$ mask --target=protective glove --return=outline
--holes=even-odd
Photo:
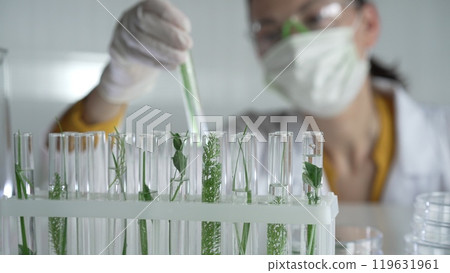
[[[116,27],[109,51],[111,60],[104,70],[98,88],[99,94],[109,102],[119,104],[128,102],[149,91],[154,84],[159,70],[164,69],[172,70],[184,62],[193,43],[190,34],[191,26],[188,18],[174,6],[167,1],[161,0],[148,0],[139,3],[125,13]]]

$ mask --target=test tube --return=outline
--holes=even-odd
[[[88,132],[86,133],[80,133],[75,135],[75,141],[74,150],[76,165],[75,174],[77,186],[77,191],[76,195],[77,199],[90,200],[94,200],[102,198],[106,193],[107,184],[106,177],[106,154],[105,132]],[[106,219],[96,218],[77,218],[77,225],[76,229],[77,237],[77,254],[86,255],[99,254],[106,243],[106,237],[107,223]]]
[[[322,182],[323,162],[323,148],[324,138],[322,132],[314,131],[308,131],[303,134],[302,139],[302,149],[303,161],[302,165],[303,171],[302,175],[303,181],[303,185],[307,200],[309,205],[317,205],[320,203]],[[308,224],[306,227],[306,255],[313,255],[318,253],[318,242],[320,239],[318,235],[318,229],[316,224]]]
[[[14,146],[15,166],[16,186],[15,190],[18,199],[30,199],[34,198],[34,165],[32,143],[32,133],[21,133],[19,132],[14,134]],[[36,226],[34,217],[25,217],[21,216],[18,220],[19,229],[18,238],[18,255],[36,255]]]
[[[279,202],[286,203],[292,186],[292,156],[293,134],[292,132],[280,131],[280,132],[269,133],[269,194],[274,198],[279,200]]]
[[[159,167],[161,171],[158,174],[158,180],[163,183],[160,187],[162,192],[167,193],[166,197],[169,202],[175,202],[186,201],[190,192],[191,183],[196,182],[191,180],[192,171],[195,170],[195,166],[198,155],[192,152],[194,143],[197,139],[197,134],[181,133],[182,134],[175,133],[161,140],[162,144],[158,144],[158,157],[161,159]],[[189,253],[189,240],[188,236],[189,233],[187,221],[177,221],[169,220],[162,225],[164,231],[163,240],[158,251],[161,254],[177,255]]]
[[[110,133],[108,138],[109,142],[108,163],[108,200],[125,201],[132,197],[135,190],[135,142],[135,138],[133,134]],[[122,255],[137,254],[137,245],[133,242],[138,242],[135,238],[137,231],[137,226],[134,222],[128,225],[129,220],[125,219],[109,219],[108,232],[108,241],[111,242],[108,248],[108,254]]]
[[[303,173],[313,172],[315,173],[311,173],[313,179],[309,179],[307,175],[303,175],[303,185],[304,191],[311,203],[317,203],[320,198],[320,192],[322,185],[323,154],[323,148],[324,138],[322,132],[314,131],[308,131],[303,134],[302,139],[302,150],[303,164],[302,162]],[[320,177],[315,175],[319,175],[320,173]],[[312,197],[310,199],[308,195]]]
[[[202,164],[202,202],[207,203],[218,203],[222,201],[222,196],[225,192],[226,184],[226,147],[227,135],[223,132],[206,132],[202,136],[202,145],[203,149]],[[203,221],[201,229],[201,255],[220,255],[222,251],[222,224],[218,222]]]
[[[66,163],[66,154],[68,151],[64,133],[49,133],[49,200],[60,200],[68,198]],[[49,254],[62,255],[67,255],[67,225],[68,221],[67,217],[49,217]]]
[[[269,199],[270,204],[275,205],[286,204],[290,193],[292,178],[292,155],[293,133],[291,132],[282,131],[269,134]],[[272,223],[267,225],[267,255],[286,255],[290,253],[290,234],[288,224]]]
[[[138,191],[138,200],[145,202],[153,202],[158,196],[158,184],[157,175],[158,171],[157,158],[157,151],[158,139],[164,136],[165,132],[155,132],[151,134],[146,134],[138,136],[137,143],[137,148],[139,156],[139,160],[138,183],[137,187]],[[159,245],[159,236],[157,236],[160,224],[159,220],[154,220],[138,219],[138,229],[139,235],[138,248],[139,254],[144,255],[153,254],[155,249],[158,249]]]
[[[230,169],[230,177],[232,185],[232,197],[233,203],[240,204],[250,204],[257,201],[255,199],[257,193],[256,172],[256,160],[257,156],[256,145],[256,139],[254,135],[245,131],[230,136],[229,149],[231,162]],[[243,255],[256,254],[257,248],[257,241],[256,237],[257,231],[255,223],[234,223],[231,225],[232,243],[232,254],[237,255]]]

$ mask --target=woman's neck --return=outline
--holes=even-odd
[[[331,159],[344,157],[350,160],[356,164],[366,159],[370,155],[378,137],[380,129],[380,123],[378,117],[374,99],[374,93],[369,77],[353,103],[344,112],[335,118],[323,119],[317,118],[316,120],[320,129],[324,132],[325,140],[325,151]]]

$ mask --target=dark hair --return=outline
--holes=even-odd
[[[394,67],[390,67],[384,64],[375,57],[371,57],[370,62],[370,75],[373,77],[380,77],[392,80],[397,82],[404,86],[405,86],[405,82]],[[365,0],[356,0],[355,3],[358,9],[364,6],[369,1]]]

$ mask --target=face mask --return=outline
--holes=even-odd
[[[360,59],[354,41],[354,27],[338,27],[323,31],[319,36],[319,30],[302,34],[295,34],[290,36],[276,45],[265,54],[262,61],[265,72],[267,83],[271,82],[276,78],[271,87],[286,98],[302,111],[323,118],[336,116],[341,113],[348,107],[358,94],[367,76],[369,65],[367,60]]]

